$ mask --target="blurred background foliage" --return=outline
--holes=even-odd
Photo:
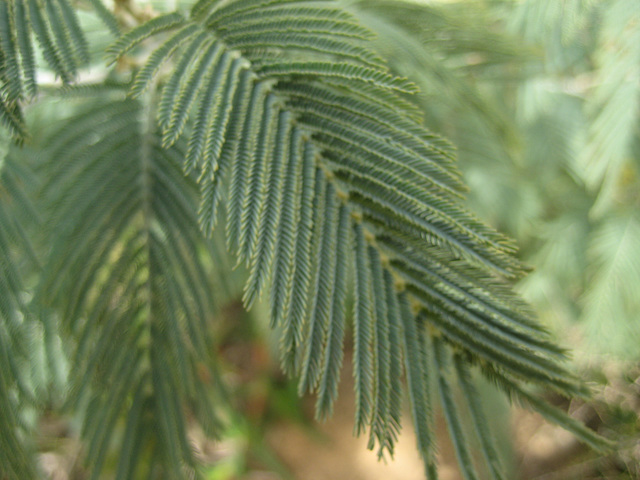
[[[536,307],[543,321],[562,336],[570,335],[568,345],[577,350],[580,362],[598,364],[602,356],[634,361],[640,359],[640,243],[638,239],[640,195],[640,2],[629,0],[552,0],[437,2],[382,0],[350,1],[364,22],[378,32],[380,48],[395,69],[420,83],[426,125],[450,138],[458,149],[460,163],[470,188],[469,205],[488,221],[518,240],[522,256],[534,269],[521,285],[522,292]]]
[[[640,1],[633,0],[339,0],[378,34],[378,49],[395,71],[410,78],[421,87],[420,105],[427,127],[449,138],[457,148],[461,168],[469,186],[468,205],[483,218],[518,241],[521,257],[534,269],[518,287],[561,342],[574,351],[575,363],[598,392],[591,404],[569,406],[593,427],[621,440],[619,452],[605,459],[572,447],[537,458],[538,466],[527,465],[518,451],[519,478],[640,478],[640,367],[640,66]],[[210,479],[261,478],[296,478],[265,440],[268,429],[282,420],[300,424],[305,432],[313,430],[305,404],[300,406],[294,386],[286,383],[264,338],[269,338],[267,314],[259,307],[245,314],[239,302],[243,272],[235,269],[215,243],[210,250],[224,285],[216,285],[216,316],[215,349],[222,361],[220,369],[236,405],[227,412],[225,440],[215,448],[198,444],[199,454],[217,465],[208,474]],[[24,355],[14,361],[21,385],[9,385],[0,371],[0,388],[17,392],[14,396],[2,398],[1,410],[16,412],[3,417],[27,429],[39,428],[39,449],[50,472],[73,472],[78,447],[71,439],[75,420],[48,414],[39,419],[16,405],[37,404],[56,410],[69,366],[55,318],[41,324],[25,319],[0,326],[0,353],[10,348]],[[30,151],[11,148],[9,139],[0,129],[0,237],[2,249],[22,245],[15,265],[1,265],[4,277],[16,283],[0,288],[0,307],[21,301],[29,312],[30,275],[47,245],[24,246],[29,236],[10,220],[18,208],[30,221],[26,228],[39,228],[37,216],[27,197],[39,203],[43,171],[25,161]],[[111,32],[87,9],[79,18],[89,35],[90,68],[80,73],[83,79],[101,79],[104,47],[113,40]],[[34,144],[51,130],[51,119],[64,117],[58,106],[40,103],[26,111]],[[171,10],[181,3],[176,0],[153,1],[147,5],[157,11]],[[135,15],[145,15],[145,2],[137,1]],[[40,83],[47,84],[47,71],[43,66]],[[525,431],[526,417],[516,417]],[[526,449],[526,439],[514,448]],[[275,472],[257,476],[256,470]],[[15,425],[0,425],[5,432]]]

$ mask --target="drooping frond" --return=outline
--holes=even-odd
[[[462,417],[455,402],[448,376],[449,366],[450,359],[448,353],[441,340],[438,336],[434,336],[430,345],[434,351],[435,363],[438,376],[438,388],[442,407],[456,454],[460,468],[465,480],[477,480],[479,477],[473,464],[472,455],[465,434],[462,424]]]
[[[78,67],[88,59],[87,41],[80,27],[74,10],[68,0],[5,0],[0,3],[0,124],[6,127],[15,138],[20,139],[26,135],[20,107],[21,102],[33,96],[36,92],[36,73],[34,48],[32,38],[36,38],[48,67],[65,83],[69,83],[77,73]]]
[[[118,20],[115,16],[104,4],[102,0],[89,0],[96,14],[102,21],[112,34],[116,36],[120,35],[121,31]]]
[[[390,306],[396,309],[401,321],[399,329],[402,334],[406,378],[417,441],[418,449],[423,459],[428,480],[437,479],[436,468],[435,447],[432,392],[430,376],[433,370],[430,354],[426,349],[424,325],[416,325],[406,292],[401,292],[396,299],[391,299]],[[394,297],[397,288],[394,284]],[[393,314],[390,319],[394,319]]]
[[[572,433],[582,442],[590,446],[597,451],[606,452],[610,451],[615,446],[615,442],[610,441],[598,435],[588,428],[581,422],[571,417],[562,410],[552,405],[543,399],[528,391],[520,385],[505,377],[502,373],[491,367],[487,367],[480,370],[483,375],[489,380],[493,382],[496,386],[509,395],[510,400],[535,411],[548,420],[562,426],[563,428]]]
[[[10,102],[0,95],[0,126],[6,129],[13,138],[20,140],[24,137],[26,133],[22,111],[19,104],[15,101]]]
[[[458,380],[463,395],[461,396],[467,405],[471,415],[475,431],[480,443],[480,447],[488,468],[488,472],[493,480],[501,480],[505,478],[502,471],[496,445],[492,437],[488,421],[483,409],[479,393],[473,383],[470,375],[468,366],[460,355],[454,355],[453,359]]]
[[[86,461],[95,479],[101,472],[115,436],[120,437],[116,478],[133,478],[144,470],[162,468],[172,478],[182,478],[195,464],[186,429],[187,418],[196,417],[208,435],[216,435],[219,423],[213,409],[218,381],[212,361],[210,331],[216,296],[209,269],[211,246],[203,240],[198,227],[194,180],[184,175],[181,164],[186,148],[183,141],[166,150],[161,145],[161,137],[155,131],[151,104],[124,98],[123,92],[104,90],[100,101],[86,100],[60,130],[49,132],[42,141],[47,182],[42,192],[50,209],[50,231],[55,238],[40,286],[40,301],[58,310],[67,334],[78,341],[73,356],[72,392],[67,402],[84,413],[83,436],[87,442]]]
[[[332,413],[333,405],[336,399],[343,357],[343,342],[345,331],[345,304],[347,289],[348,276],[347,253],[350,240],[349,223],[349,209],[344,205],[339,208],[336,242],[335,248],[336,252],[334,286],[331,300],[331,317],[326,336],[326,345],[323,352],[321,369],[322,373],[318,387],[318,396],[316,404],[316,417],[321,418],[326,418]]]
[[[31,216],[31,207],[27,201],[22,190],[22,181],[19,170],[13,162],[4,159],[3,147],[8,146],[8,138],[0,138],[0,142],[7,145],[0,145],[0,432],[0,477],[32,479],[37,478],[31,449],[26,440],[25,420],[20,416],[25,406],[32,398],[31,391],[26,382],[26,366],[29,359],[30,345],[29,341],[28,308],[26,301],[27,292],[23,276],[24,270],[23,259],[28,256],[30,241],[24,230],[24,219]]]
[[[465,190],[448,144],[422,127],[406,97],[417,90],[411,82],[388,72],[368,43],[371,34],[349,15],[323,3],[282,0],[242,0],[222,2],[202,0],[194,6],[188,19],[172,13],[139,26],[113,45],[116,59],[152,33],[161,32],[167,36],[136,74],[131,93],[142,92],[173,53],[179,66],[164,82],[158,116],[165,146],[177,144],[184,135],[189,140],[184,169],[197,172],[202,192],[201,224],[209,235],[214,225],[217,201],[226,198],[228,244],[250,271],[244,298],[248,307],[269,288],[273,324],[282,332],[282,360],[287,371],[299,376],[299,390],[318,392],[317,415],[322,418],[331,411],[342,357],[346,289],[354,291],[354,375],[356,395],[356,433],[370,430],[370,447],[392,452],[399,425],[402,389],[399,380],[405,372],[421,452],[429,476],[435,479],[435,444],[432,423],[432,383],[438,386],[463,465],[469,462],[469,454],[450,394],[450,378],[445,374],[446,354],[428,351],[434,341],[442,351],[452,345],[472,361],[496,370],[514,385],[532,383],[552,388],[565,395],[586,395],[586,390],[563,366],[564,355],[533,317],[529,309],[510,289],[510,281],[523,275],[526,269],[514,256],[514,244],[470,214],[460,203]],[[492,471],[497,469],[490,446],[483,446]],[[484,433],[480,410],[472,406],[481,437]],[[467,476],[473,479],[472,466],[467,467]]]

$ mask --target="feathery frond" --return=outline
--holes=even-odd
[[[36,93],[36,72],[34,50],[31,38],[35,37],[42,51],[43,56],[49,67],[64,83],[69,83],[77,73],[79,66],[88,60],[88,50],[86,40],[73,8],[67,0],[5,0],[0,3],[0,125],[8,128],[13,137],[21,141],[26,135],[20,105]]]
[[[467,405],[470,412],[483,455],[492,479],[501,480],[505,478],[503,474],[497,450],[491,434],[488,421],[483,410],[479,394],[472,381],[468,367],[463,357],[459,355],[454,355],[453,360],[457,378],[463,395],[461,396]]]
[[[430,359],[431,334],[441,350],[449,343],[479,363],[490,365],[516,385],[530,382],[552,388],[565,395],[586,395],[585,388],[563,366],[564,355],[532,317],[530,309],[510,291],[509,282],[522,276],[527,270],[514,256],[515,248],[510,241],[478,220],[460,204],[464,188],[449,144],[422,127],[405,95],[417,92],[416,85],[387,71],[368,42],[372,34],[347,13],[322,3],[281,0],[241,0],[224,2],[198,1],[188,19],[172,13],[155,19],[119,39],[110,51],[118,59],[150,35],[176,29],[139,70],[130,93],[136,95],[158,72],[159,64],[174,52],[181,69],[169,76],[162,91],[158,119],[167,146],[189,136],[185,170],[197,172],[203,195],[201,226],[213,229],[215,204],[226,195],[228,246],[250,270],[244,300],[248,307],[269,287],[273,325],[281,329],[283,363],[288,372],[299,376],[299,392],[318,392],[317,415],[322,418],[331,411],[342,354],[346,289],[354,290],[354,368],[357,434],[370,429],[369,447],[391,452],[399,426],[401,390],[398,379],[406,372],[420,451],[430,478],[435,478],[435,451],[431,413],[431,377],[437,380],[463,464],[469,463],[444,367],[444,355]],[[490,446],[483,445],[493,470],[497,470]],[[483,425],[479,408],[472,408],[478,425]],[[471,466],[464,470],[473,478]]]
[[[424,330],[424,325],[416,325],[406,292],[401,292],[396,300],[392,301],[391,305],[397,309],[401,320],[400,329],[402,336],[407,384],[412,411],[414,426],[417,438],[417,446],[424,462],[428,480],[436,479],[436,445],[434,429],[432,392],[430,375],[433,371],[430,353],[426,349]]]
[[[0,477],[32,479],[37,478],[32,449],[27,440],[27,427],[21,415],[24,411],[24,404],[33,404],[33,397],[25,375],[26,365],[30,357],[29,319],[30,314],[26,300],[27,292],[23,275],[23,259],[29,257],[30,241],[24,230],[24,220],[30,218],[32,209],[22,190],[20,170],[9,158],[5,160],[4,153],[0,150],[0,432]],[[3,147],[8,146],[8,138],[0,138]]]
[[[118,20],[115,16],[104,4],[102,0],[89,0],[89,1],[97,15],[113,35],[117,36],[121,34],[121,30],[119,25]]]
[[[183,141],[166,150],[161,147],[161,135],[155,131],[150,100],[140,101],[124,98],[122,91],[104,91],[100,101],[86,100],[60,131],[51,131],[42,143],[45,148],[44,165],[48,180],[42,193],[51,206],[50,219],[55,242],[45,268],[39,295],[42,302],[59,310],[66,332],[78,341],[74,355],[75,373],[72,393],[67,403],[84,412],[83,436],[87,441],[87,462],[95,479],[101,472],[114,435],[122,435],[117,478],[133,478],[141,469],[162,466],[169,476],[180,478],[194,466],[193,452],[186,435],[187,412],[196,416],[209,436],[217,434],[220,425],[211,403],[216,391],[217,379],[203,384],[203,378],[216,378],[211,356],[210,323],[216,306],[210,272],[202,265],[210,265],[210,245],[204,242],[199,230],[195,202],[196,184],[180,168],[186,151]],[[126,419],[124,430],[118,419]],[[151,464],[140,459],[153,458]]]
[[[456,405],[448,378],[449,364],[450,359],[448,353],[441,340],[438,336],[433,336],[430,346],[434,349],[435,364],[438,374],[438,388],[442,407],[447,423],[458,461],[460,467],[465,480],[476,480],[479,478],[474,466],[470,449],[466,439],[461,421],[461,416]]]

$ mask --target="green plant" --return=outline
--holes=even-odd
[[[536,268],[517,287],[534,306],[544,324],[571,343],[578,367],[592,380],[602,368],[608,390],[614,387],[609,370],[632,370],[638,358],[637,286],[640,252],[635,241],[638,224],[638,123],[637,42],[640,10],[635,2],[605,0],[590,2],[560,2],[537,0],[517,2],[436,2],[425,5],[394,0],[350,1],[359,18],[378,33],[379,50],[397,71],[417,82],[421,88],[420,100],[429,127],[450,137],[458,148],[460,167],[472,189],[467,203],[485,219],[517,239],[522,258]],[[634,434],[620,435],[616,455],[590,459],[582,474],[613,476],[613,471],[600,471],[595,465],[607,463],[623,466],[630,447],[638,441],[638,424],[623,426]],[[604,415],[596,403],[593,423],[599,430],[612,429],[616,421]],[[635,474],[633,467],[620,467],[620,478]],[[568,464],[580,458],[567,450],[564,461]],[[567,478],[569,468],[557,471],[557,478]],[[545,462],[538,462],[538,475],[545,473]],[[475,101],[466,101],[470,92]]]
[[[93,478],[110,469],[118,479],[145,475],[180,479],[198,469],[186,435],[186,423],[194,417],[209,435],[219,434],[221,421],[212,405],[228,402],[211,347],[217,287],[226,276],[216,221],[222,216],[228,247],[247,271],[243,300],[248,309],[267,291],[271,323],[279,335],[283,369],[298,379],[299,391],[317,393],[316,416],[323,419],[331,413],[342,363],[349,293],[353,294],[354,375],[356,399],[355,433],[370,433],[370,448],[392,454],[400,423],[404,374],[420,451],[429,479],[437,476],[432,421],[437,395],[447,421],[462,471],[467,478],[478,478],[454,389],[459,389],[491,477],[503,478],[487,420],[472,383],[471,370],[477,370],[507,394],[563,426],[593,447],[606,449],[609,443],[527,389],[527,384],[549,388],[567,397],[585,397],[589,392],[563,365],[565,357],[510,286],[527,271],[516,258],[514,244],[475,218],[461,203],[465,191],[450,144],[421,126],[421,112],[412,102],[417,86],[389,72],[369,41],[373,34],[343,9],[328,2],[279,0],[200,0],[188,10],[147,16],[131,2],[114,2],[115,16],[97,0],[93,9],[114,34],[125,20],[139,24],[116,39],[107,51],[117,68],[102,72],[101,81],[47,89],[33,109],[34,137],[24,150],[11,149],[8,162],[31,164],[40,181],[33,199],[45,222],[29,236],[0,236],[3,281],[12,287],[2,291],[2,416],[1,451],[16,450],[29,425],[20,425],[20,397],[42,402],[15,359],[32,362],[15,337],[25,327],[13,321],[21,310],[43,324],[45,342],[63,342],[71,348],[74,367],[64,405],[82,420],[87,462]],[[83,28],[67,0],[3,0],[1,5],[0,120],[14,140],[23,141],[27,132],[22,109],[37,89],[31,30],[40,44],[46,65],[67,85],[90,58]],[[28,244],[41,245],[42,268],[24,287],[16,283],[22,271],[15,264]],[[3,461],[3,475],[26,479],[36,474],[25,455]],[[13,191],[2,189],[1,206],[10,205]],[[23,215],[6,225],[20,225]]]

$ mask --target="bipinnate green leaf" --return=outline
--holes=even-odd
[[[201,189],[200,225],[211,235],[219,202],[225,204],[228,247],[249,270],[243,301],[248,308],[268,291],[271,323],[281,334],[283,368],[298,378],[299,392],[317,392],[316,416],[324,418],[331,412],[341,365],[348,292],[353,292],[353,358],[356,407],[355,430],[358,435],[369,430],[369,447],[392,453],[400,422],[403,375],[409,393],[420,450],[429,478],[436,478],[433,392],[437,389],[465,477],[477,479],[467,440],[471,436],[460,420],[452,391],[459,385],[466,395],[474,392],[465,364],[497,372],[518,388],[527,384],[550,388],[565,396],[587,396],[587,389],[566,369],[564,351],[555,344],[525,303],[510,288],[526,272],[511,241],[476,218],[461,202],[466,191],[449,144],[422,126],[410,98],[417,86],[387,70],[369,41],[372,34],[345,11],[325,2],[285,0],[197,1],[188,18],[170,13],[145,23],[116,42],[111,51],[117,59],[151,34],[166,36],[141,67],[130,91],[134,96],[153,80],[162,85],[158,118],[165,146],[178,144],[185,136],[189,145],[184,164],[185,172],[195,172]],[[489,471],[494,478],[502,478],[481,406],[475,402],[468,405]],[[178,67],[163,80],[158,66],[173,56]],[[581,436],[590,436],[556,415],[555,420]],[[456,353],[455,372],[450,367],[449,349]]]

